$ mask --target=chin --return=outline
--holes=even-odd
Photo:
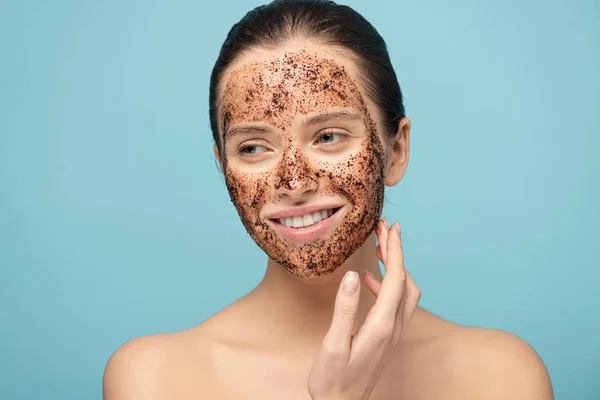
[[[363,245],[372,233],[376,225],[378,214],[373,210],[359,209],[348,205],[341,208],[331,219],[331,229],[323,236],[306,243],[299,243],[284,239],[286,235],[281,232],[281,228],[257,218],[254,223],[247,225],[247,231],[260,248],[274,261],[293,276],[301,278],[314,278],[328,276],[344,265]]]

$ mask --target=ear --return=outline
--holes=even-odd
[[[385,186],[395,186],[402,178],[406,170],[409,158],[410,142],[410,137],[411,121],[405,117],[399,121],[399,128],[395,138],[394,139],[392,148],[389,154],[386,168],[387,170],[385,181]]]
[[[215,160],[218,164],[220,170],[222,171],[222,164],[220,156],[220,152],[218,147],[216,143],[213,146],[214,156],[215,154]]]

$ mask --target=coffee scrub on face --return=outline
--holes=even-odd
[[[224,84],[221,106],[223,139],[222,146],[224,175],[230,197],[248,233],[263,250],[290,273],[299,277],[315,277],[330,273],[343,264],[365,241],[374,229],[382,211],[384,190],[384,149],[379,139],[376,127],[357,85],[343,66],[328,58],[302,51],[285,53],[265,61],[242,64],[232,70]],[[291,190],[309,186],[318,188],[317,195],[341,200],[346,206],[346,212],[331,232],[310,242],[300,244],[285,240],[260,212],[265,205],[281,204],[280,188]],[[361,148],[342,158],[322,159],[304,152],[291,128],[297,116],[315,112],[321,113],[340,108],[356,110],[362,117]],[[277,128],[283,152],[275,164],[258,172],[230,162],[232,149],[227,147],[228,129],[238,123],[263,122]]]

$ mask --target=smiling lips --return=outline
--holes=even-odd
[[[300,228],[312,226],[322,220],[324,220],[331,216],[338,209],[332,208],[319,211],[301,216],[287,217],[282,217],[276,219],[279,224],[289,227],[296,228]]]
[[[283,216],[270,219],[275,229],[285,238],[293,242],[304,243],[312,241],[325,234],[331,230],[339,216],[338,211],[343,207],[334,207],[320,210],[300,216]]]

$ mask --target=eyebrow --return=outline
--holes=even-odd
[[[322,124],[334,120],[344,120],[349,121],[362,120],[362,116],[355,112],[348,110],[339,110],[313,116],[306,119],[303,123],[304,126],[310,126]],[[266,133],[273,130],[263,123],[252,123],[233,127],[225,132],[225,136],[229,138],[230,137],[238,135],[262,133]]]
[[[328,113],[317,115],[309,118],[304,121],[304,125],[308,126],[321,124],[327,122],[331,120],[338,119],[351,121],[356,120],[362,120],[362,116],[355,112],[348,110],[341,110],[337,111],[329,112]]]
[[[237,126],[227,130],[224,135],[229,138],[233,136],[240,135],[255,133],[266,133],[270,131],[270,129],[262,124],[261,125],[253,124],[248,125]]]

